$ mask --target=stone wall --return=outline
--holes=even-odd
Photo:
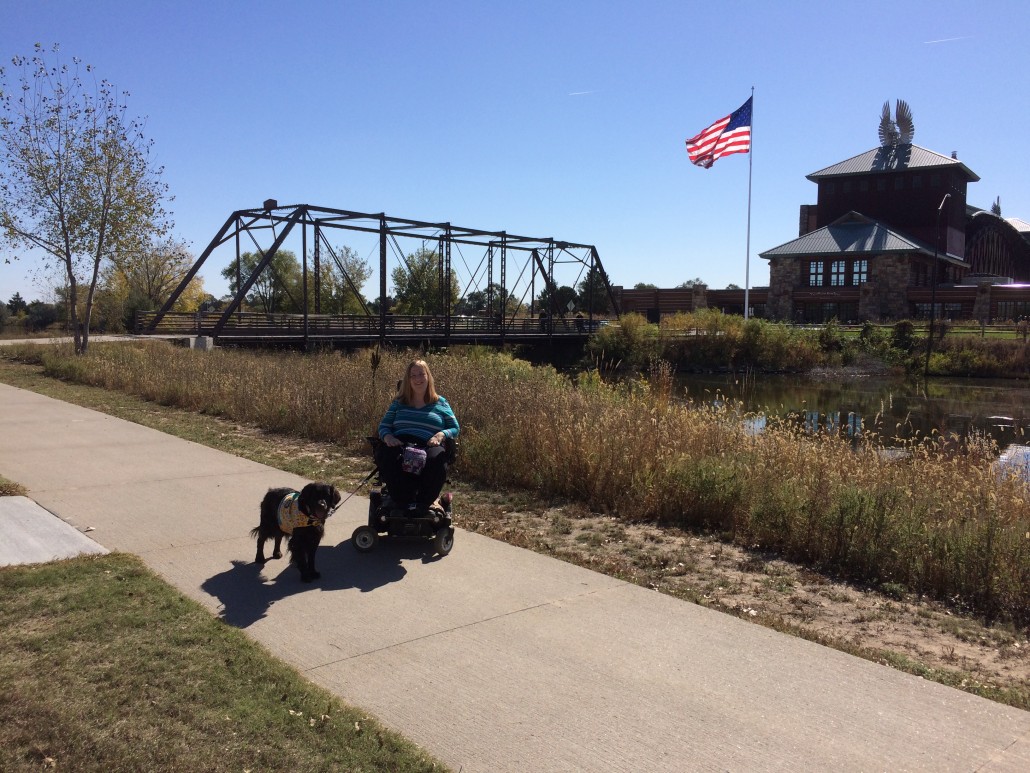
[[[770,283],[769,294],[766,309],[766,314],[770,319],[779,320],[791,320],[793,316],[793,291],[799,279],[800,272],[798,260],[790,258],[770,258]]]
[[[886,254],[870,259],[870,279],[877,292],[879,312],[876,316],[870,314],[870,319],[904,319],[910,316],[907,298],[907,290],[910,283],[910,259],[906,256],[894,254]]]
[[[861,319],[876,322],[880,321],[882,316],[880,298],[877,289],[877,285],[873,282],[866,282],[861,284],[859,290],[860,294],[859,301],[858,314]]]
[[[985,323],[990,320],[991,312],[991,287],[989,283],[982,283],[977,286],[976,297],[974,301],[972,315],[975,320]]]
[[[707,299],[707,285],[700,284],[702,285],[694,285],[692,288],[692,309],[700,309],[707,308],[708,304]]]

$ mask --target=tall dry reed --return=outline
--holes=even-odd
[[[670,399],[660,366],[652,368],[655,384],[608,385],[589,372],[573,382],[550,369],[477,350],[428,358],[440,392],[450,400],[461,422],[460,476],[493,487],[526,487],[548,497],[573,499],[626,519],[651,521],[679,527],[714,529],[746,547],[773,551],[830,572],[870,582],[889,583],[968,606],[988,616],[1030,624],[1030,498],[1024,481],[997,476],[991,444],[980,437],[958,444],[935,437],[911,441],[899,453],[825,434],[812,435],[794,421],[768,421],[761,432],[749,431],[738,405],[697,405]],[[202,353],[155,343],[95,345],[83,358],[43,346],[44,354],[18,354],[41,358],[49,374],[135,394],[149,400],[227,417],[275,431],[339,443],[356,452],[366,451],[362,438],[373,433],[411,354],[386,350],[374,367],[371,355],[265,353],[225,350]]]

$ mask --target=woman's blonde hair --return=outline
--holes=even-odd
[[[431,371],[428,365],[424,360],[417,359],[410,362],[405,370],[404,377],[400,383],[397,395],[397,399],[401,402],[408,405],[412,405],[415,397],[410,382],[410,375],[413,368],[420,365],[425,371],[426,375],[426,389],[424,397],[424,401],[428,404],[436,402],[439,397],[435,389],[435,382]]]

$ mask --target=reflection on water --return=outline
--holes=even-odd
[[[836,381],[824,380],[814,381],[795,376],[750,376],[745,380],[724,375],[692,375],[677,377],[680,394],[701,403],[726,399],[741,403],[744,411],[771,416],[797,416],[810,431],[825,430],[854,438],[874,433],[887,445],[896,445],[900,440],[939,433],[947,437],[963,438],[974,430],[993,438],[1001,449],[1030,442],[1030,386],[1023,381],[952,379],[931,382],[925,393],[922,385],[874,377],[843,377]],[[762,415],[749,419],[749,429],[758,432],[764,427],[765,419]]]

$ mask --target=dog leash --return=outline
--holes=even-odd
[[[332,515],[341,507],[353,496],[375,475],[378,470],[375,466],[363,480],[359,482],[358,486],[352,491],[335,507],[331,509],[326,517],[330,517]]]

